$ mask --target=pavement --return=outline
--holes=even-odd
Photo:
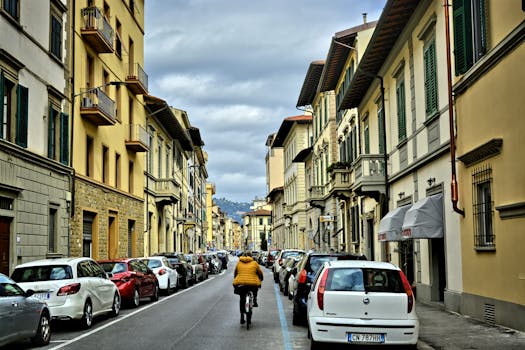
[[[430,304],[417,302],[416,309],[420,322],[420,329],[418,347],[419,350],[429,350],[431,349],[440,350],[444,349],[449,350],[469,349],[484,350],[516,349],[525,350],[525,332],[522,332],[497,325],[488,324],[471,318],[467,316],[445,310],[442,304]]]

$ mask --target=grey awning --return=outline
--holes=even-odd
[[[398,241],[402,240],[401,233],[406,211],[407,212],[411,206],[406,204],[405,206],[399,207],[387,213],[381,220],[379,226],[378,241]]]
[[[443,194],[437,194],[425,198],[415,203],[406,213],[402,228],[402,237],[405,239],[417,239],[442,238],[444,233],[443,224]]]

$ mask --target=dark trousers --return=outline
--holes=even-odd
[[[243,314],[245,313],[245,300],[246,294],[251,290],[254,296],[254,301],[258,299],[257,298],[258,287],[250,286],[243,286],[240,290],[240,295],[239,293],[240,298],[239,301],[240,313]]]

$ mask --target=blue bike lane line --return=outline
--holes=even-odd
[[[281,328],[283,338],[284,346],[284,350],[292,350],[292,346],[289,332],[284,310],[280,296],[280,292],[277,286],[277,284],[274,284],[274,289],[277,302],[278,309]]]

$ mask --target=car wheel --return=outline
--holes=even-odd
[[[50,317],[47,312],[43,312],[41,316],[35,336],[31,339],[31,343],[36,346],[43,346],[49,344],[51,335],[50,322]]]
[[[166,296],[167,295],[170,295],[171,291],[171,282],[168,278],[167,285],[167,287],[165,291]]]
[[[131,303],[132,301],[132,307],[137,308],[139,306],[140,302],[140,296],[139,292],[137,288],[135,288],[133,293],[133,297]]]
[[[295,325],[299,325],[301,324],[300,319],[298,313],[294,310],[292,313],[292,324]]]
[[[92,326],[93,318],[93,313],[91,301],[88,299],[85,304],[84,306],[83,313],[82,317],[80,321],[82,328],[87,329],[91,327]]]
[[[152,296],[151,297],[151,301],[155,302],[159,300],[159,288],[157,284],[155,284],[154,288],[154,292]]]
[[[310,346],[310,350],[318,350],[322,349],[322,347],[323,343],[322,345],[321,343],[316,341],[311,338]]]
[[[284,289],[283,292],[284,296],[288,296],[289,294],[289,290],[288,283],[285,283],[285,285],[283,289]]]
[[[119,315],[121,306],[121,301],[120,297],[118,293],[115,293],[113,300],[111,313],[110,313],[112,317],[116,317]]]

